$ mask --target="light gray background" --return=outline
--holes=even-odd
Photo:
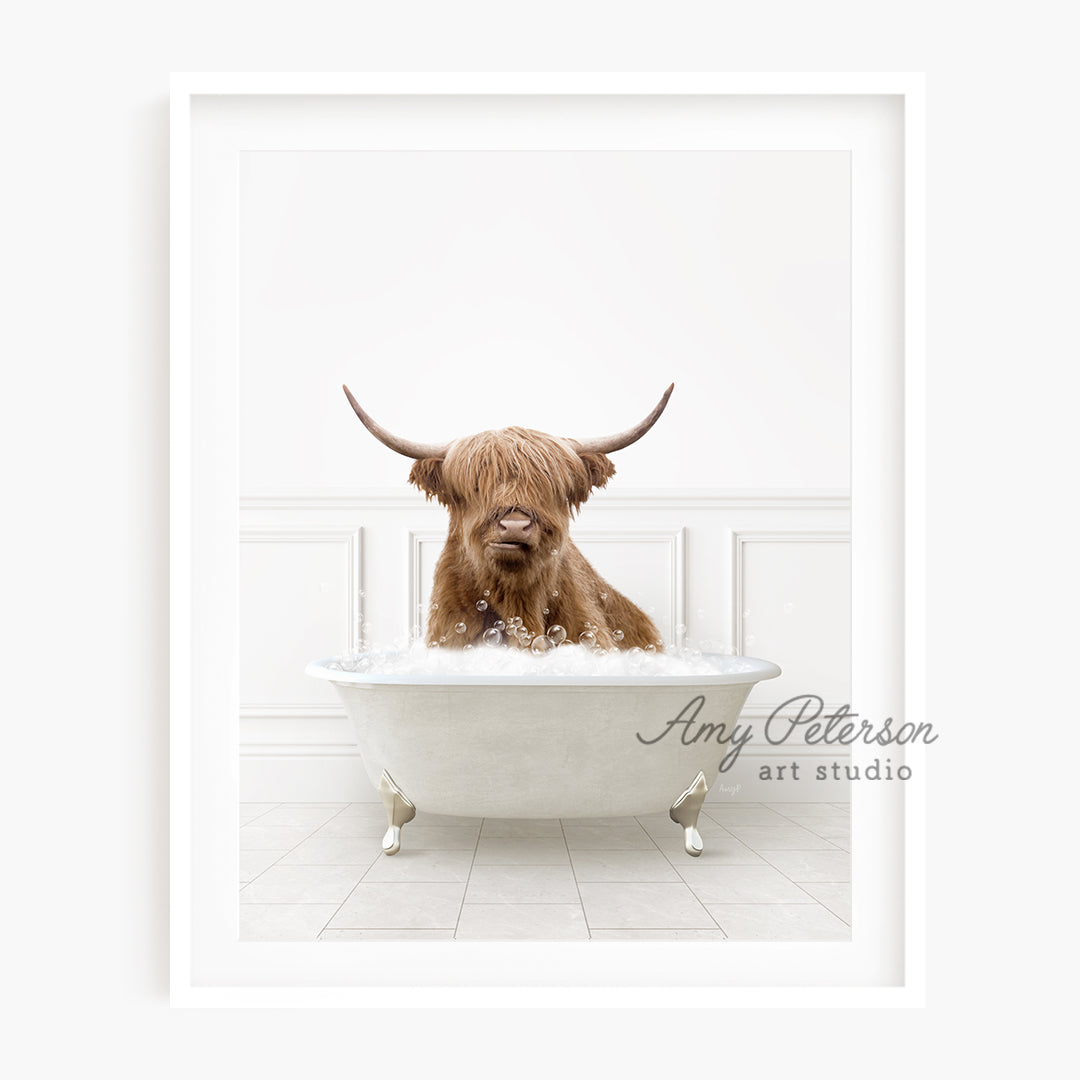
[[[1050,665],[1032,682],[1019,664],[989,662],[1027,626],[1052,653],[1064,654],[1063,570],[1073,559],[1057,465],[1074,428],[1072,395],[1059,382],[1075,349],[1075,147],[1071,109],[1077,93],[1072,37],[1059,22],[1061,5],[1036,2],[1017,13],[964,3],[718,5],[712,2],[633,5],[558,1],[518,14],[505,3],[315,4],[290,14],[251,3],[23,6],[8,18],[2,71],[8,160],[4,181],[5,389],[4,459],[8,467],[5,651],[9,671],[4,790],[11,864],[23,868],[7,891],[8,966],[18,991],[8,1052],[55,1076],[106,1058],[118,1076],[154,1069],[159,1077],[255,1075],[285,1077],[407,1055],[422,1075],[448,1059],[513,1058],[519,1075],[546,1075],[575,1033],[604,1047],[606,1066],[661,1075],[690,1061],[755,1075],[832,1076],[870,1060],[879,1077],[907,1076],[933,1058],[1041,1072],[1064,1047],[1066,989],[1039,961],[1058,952],[1067,925],[1062,862],[1014,841],[1043,834],[1051,851],[1075,759],[1075,724],[1058,723],[1016,775],[1003,770],[1011,723],[1071,716],[1069,689]],[[365,70],[927,70],[929,98],[929,448],[931,716],[944,732],[933,753],[930,801],[930,1008],[923,1014],[753,1012],[696,1018],[705,1037],[688,1047],[686,1012],[524,1016],[238,1012],[168,1013],[167,972],[167,149],[168,70]],[[996,681],[989,697],[959,674],[994,667]],[[1030,556],[1018,528],[1038,521],[1039,552]],[[537,1038],[537,1022],[563,1037]]]

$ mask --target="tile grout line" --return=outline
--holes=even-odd
[[[724,934],[726,941],[727,933],[723,928],[694,890],[692,886],[683,878],[672,858],[660,847],[655,838],[645,830],[638,820],[638,825],[645,831],[656,850],[660,851],[661,855],[666,859],[678,876],[681,883],[685,885],[694,899],[719,930]],[[673,821],[672,824],[677,827],[677,823]],[[683,853],[685,856],[685,849]]]
[[[257,875],[249,881],[242,883],[238,892],[238,894],[255,882],[271,869],[277,866],[281,860],[289,855],[314,835],[314,833],[323,827],[336,817],[336,814],[319,825],[313,827],[309,833],[289,849],[285,850],[279,858],[265,868]],[[249,850],[276,850],[274,849],[246,849]],[[281,803],[279,807],[275,807],[275,809],[288,804]],[[238,848],[238,856],[241,849]],[[238,902],[243,903],[242,899]],[[240,826],[241,829],[246,826]],[[249,825],[253,823],[245,823]],[[270,828],[274,826],[266,826]],[[285,828],[289,826],[281,826]],[[238,837],[238,845],[239,843],[239,835]]]
[[[257,822],[262,817],[287,804],[283,803],[270,804],[270,808],[255,816],[257,817],[239,823],[238,829]]]
[[[312,940],[317,942],[319,939],[323,931],[326,930],[329,924],[348,900],[351,895],[355,892],[357,886],[358,886],[364,875],[373,863],[374,859],[361,874],[357,882],[353,887],[338,905],[320,929],[315,934]],[[314,833],[340,816],[350,806],[354,804],[350,803],[347,803],[340,808],[340,809],[324,822],[313,829],[311,833],[281,857],[284,858],[302,844],[312,837]],[[243,904],[242,899],[239,903]],[[273,866],[278,865],[275,862]],[[280,805],[286,805],[285,803]],[[266,868],[270,870],[270,867]],[[278,862],[280,862],[279,858]]]
[[[466,878],[460,904],[451,939],[456,941],[465,902],[471,880],[472,871],[476,864],[476,858],[480,840],[483,835],[483,829],[486,818],[482,816],[473,848],[473,852]]]
[[[586,929],[586,940],[593,940],[592,931],[584,905],[583,898],[581,894],[581,883],[578,879],[576,867],[566,837],[564,819],[559,818],[560,834],[567,852],[571,872],[578,898],[578,902]]]

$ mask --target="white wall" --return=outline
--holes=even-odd
[[[847,489],[849,482],[850,216],[849,155],[843,152],[573,151],[574,135],[532,138],[553,151],[359,150],[352,152],[249,152],[241,155],[239,182],[241,489],[245,494],[315,486],[400,487],[408,465],[367,436],[343,400],[342,382],[381,423],[419,441],[439,442],[478,430],[515,424],[578,437],[623,430],[646,414],[670,382],[677,383],[667,413],[647,439],[618,455],[616,487]],[[491,107],[466,98],[443,107],[438,136],[460,128],[456,142],[469,141],[471,114]],[[401,105],[356,105],[357,123],[409,126]],[[629,106],[575,104],[575,120],[593,110],[612,125]],[[532,101],[515,122],[541,124],[545,113]]]
[[[665,414],[645,439],[615,456],[617,477],[582,510],[573,533],[598,570],[654,615],[666,641],[690,643],[769,657],[785,667],[785,677],[756,693],[754,709],[812,691],[839,705],[850,699],[850,596],[849,515],[851,222],[850,155],[843,151],[748,149],[723,131],[741,109],[737,102],[652,103],[646,121],[632,102],[601,98],[498,101],[465,97],[422,102],[386,98],[337,104],[302,131],[271,134],[268,105],[202,111],[206,131],[239,123],[259,133],[219,181],[237,201],[237,241],[200,272],[236,273],[241,517],[241,797],[248,799],[373,799],[331,687],[303,677],[305,662],[355,646],[360,619],[368,642],[392,643],[420,624],[446,517],[405,484],[409,463],[378,443],[362,428],[339,389],[345,381],[380,422],[412,438],[432,442],[511,423],[580,436],[622,430],[645,415],[671,380],[677,387]],[[846,798],[846,788],[760,786],[751,754],[741,766],[741,798]],[[889,123],[888,107],[867,100],[860,108],[873,122]]]

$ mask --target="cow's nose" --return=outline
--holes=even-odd
[[[528,515],[519,510],[513,510],[502,517],[498,524],[499,537],[501,542],[512,543],[516,542],[523,543],[527,542],[533,528],[533,521]]]

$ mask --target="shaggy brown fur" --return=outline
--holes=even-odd
[[[598,645],[604,648],[664,647],[656,627],[644,612],[603,580],[568,537],[570,520],[595,487],[603,487],[616,470],[606,454],[580,452],[573,441],[516,426],[463,438],[451,444],[444,458],[425,458],[415,462],[409,481],[447,508],[451,517],[447,542],[435,570],[427,637],[428,644],[458,647],[479,642],[484,632],[499,620],[509,624],[516,616],[533,635],[560,624],[574,644],[588,628],[595,632]],[[507,535],[507,522],[517,543],[498,545]],[[478,600],[487,599],[487,611],[479,612],[476,606]],[[467,626],[464,635],[454,630],[461,621]],[[616,643],[613,630],[622,630],[624,637]]]

